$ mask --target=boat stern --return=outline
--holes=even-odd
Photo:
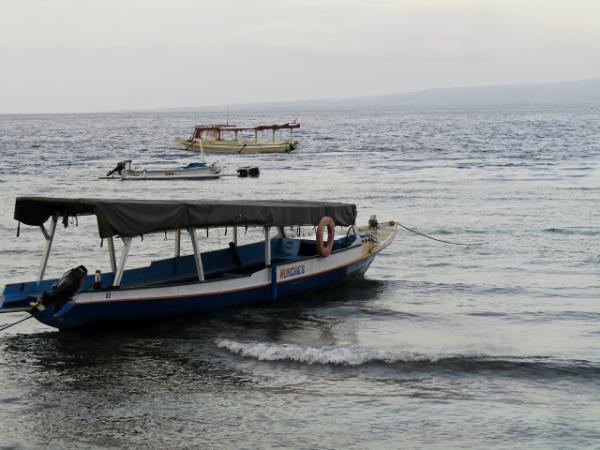
[[[292,151],[296,150],[299,146],[299,142],[296,140],[292,141],[287,141],[285,142],[286,146],[286,153],[292,152]]]
[[[42,282],[31,282],[13,283],[5,285],[4,289],[0,297],[0,313],[5,313],[31,310],[31,303],[37,301],[38,297],[46,290],[51,288],[52,284],[58,280],[45,280]]]

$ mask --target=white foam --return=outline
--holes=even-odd
[[[396,352],[356,347],[313,347],[290,344],[279,344],[255,342],[238,342],[227,339],[216,340],[216,345],[240,356],[253,358],[263,361],[294,361],[312,365],[312,364],[356,366],[372,362],[382,362],[390,364],[400,362],[433,361],[437,359],[419,354],[406,352]]]

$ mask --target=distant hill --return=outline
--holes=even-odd
[[[178,108],[163,108],[158,111],[210,111],[221,110],[228,107],[233,111],[307,111],[330,110],[389,110],[425,107],[440,107],[444,108],[459,107],[514,106],[557,105],[581,105],[600,106],[600,78],[587,80],[532,84],[445,88],[433,89],[397,94],[337,99],[320,99],[256,103],[248,103]]]

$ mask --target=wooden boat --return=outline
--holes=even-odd
[[[103,326],[114,322],[155,320],[236,306],[278,301],[285,298],[330,286],[347,278],[364,274],[377,254],[392,242],[398,229],[394,222],[378,223],[373,216],[366,227],[355,226],[356,208],[354,204],[298,201],[201,201],[74,199],[23,197],[16,200],[14,216],[20,223],[40,228],[46,242],[37,279],[6,285],[0,300],[0,312],[28,311],[40,322],[59,329]],[[44,275],[59,220],[66,224],[72,217],[96,215],[99,236],[107,241],[110,270],[89,275],[84,265],[71,269],[60,279],[45,279]],[[174,235],[175,249],[172,257],[152,261],[149,266],[126,269],[126,264],[136,236],[168,232]],[[203,252],[199,248],[196,230],[228,226],[232,240],[226,248]],[[287,236],[285,227],[297,225],[317,226],[316,238],[312,239]],[[260,227],[262,240],[243,244],[238,241],[238,227]],[[193,253],[181,255],[182,230],[190,235]],[[123,244],[119,259],[115,250],[115,237],[119,237]],[[335,225],[346,227],[339,238],[334,237]],[[271,228],[279,231],[275,236],[270,235]]]
[[[253,127],[238,127],[234,125],[221,125],[197,126],[189,139],[182,138],[177,140],[186,150],[219,153],[288,153],[298,148],[298,142],[293,139],[293,130],[301,127],[299,123],[287,123],[271,125],[261,125]],[[288,140],[276,140],[277,131],[289,128],[290,134]],[[271,142],[259,142],[260,132],[272,131]],[[250,134],[251,138],[243,137]]]
[[[203,162],[197,162],[191,163],[183,167],[173,168],[152,169],[136,168],[131,168],[132,160],[125,160],[119,162],[115,168],[107,173],[107,175],[99,177],[99,179],[138,180],[174,180],[178,179],[185,180],[196,180],[215,179],[223,176],[223,167],[215,164],[208,165]]]

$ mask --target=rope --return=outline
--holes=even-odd
[[[436,241],[444,243],[453,245],[468,246],[474,246],[485,245],[482,243],[461,243],[453,242],[435,238],[427,235],[423,233],[417,231],[403,225],[397,222],[396,223],[396,224],[408,231],[423,237]]]
[[[35,316],[31,315],[28,315],[30,316],[27,316],[18,320],[17,321],[7,325],[0,327],[0,331],[2,331],[27,320]]]

